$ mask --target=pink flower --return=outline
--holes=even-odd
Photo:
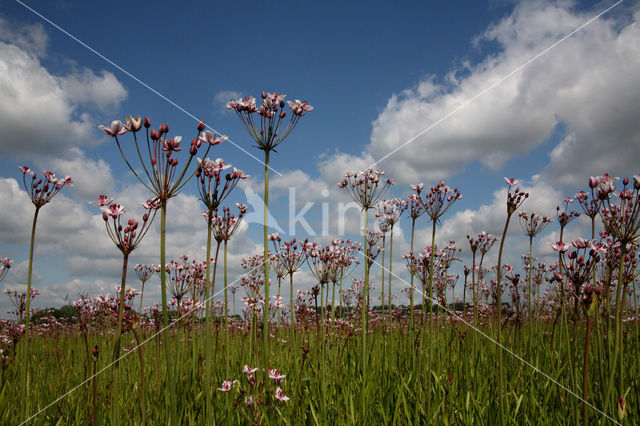
[[[509,186],[513,186],[518,184],[519,181],[513,178],[508,178],[506,177],[504,178],[506,182]]]
[[[277,383],[281,383],[282,381],[286,376],[282,374],[276,369],[271,369],[270,367],[269,372],[269,378],[273,380]]]
[[[126,133],[127,129],[124,125],[120,120],[115,120],[107,127],[102,125],[98,126],[103,132],[109,136],[115,137],[122,134]]]
[[[220,388],[218,388],[219,391],[224,392],[229,392],[231,389],[233,384],[237,382],[237,380],[232,381],[228,379],[226,380],[224,380]]]
[[[124,128],[129,131],[134,133],[141,129],[142,125],[142,120],[140,116],[139,116],[135,118],[131,115],[127,117],[125,117],[125,121]]]
[[[228,139],[227,136],[222,135],[218,135],[218,134],[212,131],[206,130],[198,139],[203,142],[209,143],[211,145],[215,145],[219,144]]]
[[[294,102],[288,100],[288,104],[291,109],[293,114],[302,116],[306,112],[313,110],[313,106],[309,105],[306,101],[300,101],[296,99]]]
[[[89,203],[91,204],[100,207],[107,206],[111,204],[113,200],[112,198],[107,198],[107,195],[102,194],[100,195],[99,195],[96,201],[93,201]]]
[[[284,392],[279,386],[275,391],[275,396],[279,401],[284,402],[288,401],[290,399],[284,393]]]
[[[168,152],[174,151],[177,152],[183,149],[179,147],[181,142],[182,137],[180,136],[176,136],[168,140],[164,139],[163,140],[163,151]]]
[[[257,371],[258,369],[259,368],[254,368],[252,369],[249,365],[245,365],[242,370],[242,374],[243,373],[246,375],[251,375]]]
[[[34,175],[34,173],[29,167],[25,166],[19,166],[19,168],[23,174],[27,175]]]
[[[124,208],[120,205],[115,203],[110,205],[108,209],[102,209],[106,212],[112,217],[115,218],[122,215],[126,212]]]
[[[157,198],[150,198],[144,203],[142,203],[143,208],[147,210],[156,210],[160,208],[161,206],[161,201]]]
[[[556,242],[558,243],[552,245],[553,250],[563,253],[569,250],[571,246],[567,244],[565,244],[561,241]]]

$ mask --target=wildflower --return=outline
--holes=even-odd
[[[110,125],[106,126],[102,125],[98,126],[103,132],[109,136],[115,137],[123,134],[127,132],[127,129],[123,123],[119,120],[113,120]]]
[[[284,402],[288,401],[290,398],[285,395],[283,390],[279,387],[277,387],[275,391],[275,396],[279,401]]]
[[[237,383],[237,380],[232,381],[228,379],[223,381],[221,387],[217,389],[222,392],[229,392],[234,384]]]

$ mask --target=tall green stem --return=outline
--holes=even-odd
[[[225,370],[228,374],[228,368],[230,360],[229,355],[230,344],[229,339],[228,309],[228,291],[227,262],[227,246],[228,242],[226,239],[224,242],[224,295],[225,306],[224,308],[225,324]]]
[[[211,211],[208,216],[207,233],[206,264],[205,307],[205,350],[205,378],[204,382],[205,392],[205,417],[210,414],[211,385],[210,380],[211,367],[210,354],[210,349],[211,320],[210,309],[211,304],[210,297],[210,264],[212,231],[211,216]]]
[[[410,271],[411,276],[410,279],[410,320],[409,318],[410,324],[410,329],[413,333],[414,327],[414,313],[413,315],[414,309],[414,277],[413,268]],[[415,223],[416,219],[412,217],[411,236],[411,254],[413,254],[414,246],[414,239]]]
[[[384,287],[385,281],[385,252],[386,238],[386,234],[383,234],[382,239],[382,253],[381,288],[381,303],[383,319],[383,326],[384,328],[385,318],[385,285]]]
[[[429,280],[429,321],[430,331],[432,331],[433,323],[433,277],[434,271],[435,249],[436,220],[434,219],[432,222],[432,230],[431,253],[430,257]]]
[[[529,327],[529,338],[531,338],[531,333],[533,324],[532,309],[532,299],[531,295],[532,287],[532,274],[533,264],[532,249],[532,245],[533,237],[529,235],[529,250],[528,285],[528,305]]]
[[[165,360],[167,372],[167,377],[169,388],[170,408],[168,421],[171,422],[172,414],[176,416],[177,410],[176,390],[170,353],[169,334],[168,326],[169,322],[167,305],[166,282],[166,272],[165,268],[166,260],[166,219],[167,199],[161,199],[161,218],[160,241],[160,261],[161,295],[163,314],[163,333]]]
[[[23,355],[23,376],[24,392],[23,397],[25,402],[24,407],[23,418],[28,418],[30,409],[29,404],[29,383],[30,379],[29,364],[29,334],[30,316],[31,310],[30,306],[31,294],[32,268],[33,262],[34,248],[36,225],[40,207],[36,206],[33,219],[30,244],[30,248],[28,272],[28,278],[26,298],[26,312],[25,335],[25,339]]]
[[[265,151],[265,167],[264,172],[265,176],[264,185],[264,201],[263,224],[264,265],[265,283],[264,319],[263,328],[263,359],[266,365],[268,358],[268,352],[269,344],[268,340],[269,336],[269,288],[270,284],[269,279],[268,232],[268,207],[269,185],[269,156],[270,152],[267,148]]]
[[[496,306],[497,312],[497,349],[498,355],[497,359],[498,393],[498,397],[500,408],[500,421],[504,421],[504,412],[503,389],[504,374],[502,366],[501,328],[501,310],[502,306],[501,301],[502,257],[503,250],[509,223],[512,214],[508,214],[501,239],[499,250],[497,268],[497,290],[496,288],[497,296]]]
[[[620,262],[618,274],[618,282],[616,290],[615,324],[615,340],[613,361],[610,365],[609,379],[606,390],[604,409],[606,413],[608,408],[614,381],[616,368],[618,364],[618,357],[621,356],[622,346],[622,329],[621,306],[621,296],[624,279],[624,270],[626,251],[626,244],[622,243],[621,246]],[[618,380],[618,390],[620,395],[622,395],[624,390],[622,380],[622,369],[620,369]]]
[[[389,318],[389,323],[390,329],[392,326],[392,296],[391,287],[392,277],[393,245],[393,226],[390,231],[390,243],[389,266],[388,289],[388,296]],[[385,283],[382,283],[383,288]]]
[[[128,261],[128,254],[124,254],[122,272],[122,278],[120,292],[120,299],[119,303],[117,324],[116,337],[113,354],[114,369],[111,372],[113,385],[112,388],[112,399],[111,403],[112,413],[112,419],[116,425],[120,424],[120,418],[119,381],[120,377],[119,366],[119,360],[121,348],[122,318],[124,307],[126,276]]]
[[[294,304],[293,281],[293,273],[289,273],[290,287],[290,303],[291,331],[291,339],[293,345],[295,334],[295,311]]]
[[[362,387],[361,410],[362,419],[365,413],[366,393],[365,389],[367,372],[367,359],[366,344],[368,304],[369,274],[368,243],[367,241],[368,237],[368,210],[364,209],[365,218],[364,233],[364,257],[365,281],[362,296],[361,308],[362,312],[361,336],[362,342]]]

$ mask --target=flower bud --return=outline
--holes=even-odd
[[[624,186],[628,185],[629,181],[628,177],[625,177],[623,180],[623,184]]]
[[[201,120],[198,124],[197,128],[199,132],[202,132],[205,128],[205,124],[204,120]]]
[[[92,353],[96,361],[99,355],[99,347],[96,345],[95,345],[92,351]]]
[[[108,216],[107,212],[103,212],[102,216],[104,221],[106,222],[108,220]]]
[[[143,216],[143,221],[145,222],[147,221],[149,216],[148,217],[148,213],[145,213]]]
[[[595,189],[598,185],[598,181],[596,177],[592,176],[589,179],[589,186],[591,189]]]
[[[266,99],[266,94],[263,90],[261,94],[262,98],[262,99]]]
[[[286,111],[283,110],[279,115],[279,116],[281,119],[285,117],[286,115]]]
[[[158,140],[159,138],[159,132],[154,129],[152,129],[150,133],[150,136],[152,140]]]
[[[148,129],[150,126],[151,125],[150,120],[148,117],[145,117],[143,121],[143,123],[144,127]]]

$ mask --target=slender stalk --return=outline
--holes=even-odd
[[[392,296],[391,287],[392,277],[393,245],[393,226],[390,231],[390,242],[389,265],[388,289],[388,296],[389,318],[389,327],[392,328]],[[382,287],[384,287],[384,283],[382,283]],[[383,260],[384,258],[384,252],[383,254]]]
[[[265,148],[265,164],[264,197],[263,227],[264,263],[264,268],[265,280],[264,284],[265,288],[264,316],[263,333],[263,359],[266,365],[268,360],[269,340],[268,342],[269,334],[269,288],[270,284],[269,279],[268,232],[268,206],[269,184],[269,157],[270,151]]]
[[[432,231],[431,252],[430,259],[429,282],[429,321],[430,331],[432,331],[433,323],[433,275],[434,271],[435,249],[436,220],[432,220]]]
[[[621,295],[624,278],[624,268],[626,252],[626,244],[621,244],[621,249],[620,262],[618,274],[618,282],[616,290],[615,330],[614,334],[615,338],[613,362],[611,363],[608,383],[606,389],[604,411],[607,412],[613,388],[616,367],[618,364],[618,357],[621,356],[622,346],[622,330],[621,307]],[[623,394],[622,371],[622,367],[620,370],[618,380],[618,390],[621,396]]]
[[[412,268],[410,271],[411,276],[410,279],[410,331],[414,332],[414,274]],[[413,255],[414,245],[414,239],[415,223],[416,219],[412,217],[411,236],[411,252]]]
[[[497,308],[497,350],[498,354],[496,368],[497,366],[498,386],[498,398],[500,407],[501,423],[504,419],[503,387],[504,373],[502,366],[501,330],[501,310],[502,306],[501,301],[502,257],[503,250],[509,223],[512,214],[508,214],[501,239],[499,250],[497,268],[497,302],[496,300]]]
[[[229,335],[228,312],[228,291],[227,262],[227,248],[228,242],[226,239],[224,242],[224,293],[225,306],[224,308],[225,324],[225,372],[228,372],[228,368],[230,360],[229,355]]]
[[[120,289],[120,298],[118,312],[116,335],[116,339],[113,352],[114,369],[111,370],[112,376],[112,400],[111,404],[112,412],[112,418],[116,425],[120,423],[120,411],[119,388],[120,375],[119,368],[119,360],[121,348],[122,318],[124,307],[126,276],[128,261],[128,254],[124,254],[123,262],[121,288]]]
[[[167,378],[169,389],[170,408],[168,419],[170,423],[173,415],[177,414],[177,407],[176,390],[171,359],[169,344],[169,333],[168,326],[169,322],[167,306],[166,277],[166,272],[165,268],[166,260],[166,219],[167,199],[161,199],[161,219],[160,242],[160,260],[161,296],[163,312],[163,333],[165,360],[167,372]]]
[[[290,306],[291,326],[291,339],[292,343],[294,341],[295,333],[295,312],[294,303],[293,282],[293,273],[289,273],[290,289],[290,300],[291,308]]]
[[[369,283],[369,272],[368,249],[367,239],[368,237],[368,210],[364,209],[365,216],[364,237],[364,251],[365,281],[363,290],[361,306],[362,314],[361,334],[362,344],[362,356],[361,360],[362,364],[362,385],[361,412],[362,418],[364,418],[365,410],[366,395],[365,388],[366,384],[367,368],[366,336],[367,332],[367,316],[368,304],[367,306]]]
[[[211,321],[210,308],[211,304],[210,297],[210,265],[212,230],[211,215],[210,213],[207,228],[206,268],[205,301],[205,350],[205,382],[205,417],[210,414],[211,385],[210,380],[211,367],[210,354]]]
[[[38,215],[40,207],[36,206],[34,214],[31,233],[30,248],[28,271],[28,277],[26,297],[26,307],[25,340],[23,354],[23,363],[24,407],[23,418],[27,419],[30,413],[29,401],[29,384],[30,380],[29,363],[29,336],[30,314],[31,309],[30,307],[31,293],[32,271],[36,227]]]
[[[587,322],[584,352],[584,358],[582,384],[583,415],[583,425],[588,426],[588,410],[589,412],[588,399],[589,395],[588,392],[589,384],[588,377],[589,361],[590,351],[591,333],[593,325],[593,313],[586,312]]]
[[[114,345],[113,359],[116,368],[119,367],[119,360],[121,344],[122,322],[122,318],[124,309],[125,287],[126,283],[126,278],[128,262],[128,254],[125,254],[123,258],[122,276],[120,292],[120,299],[119,303],[117,325],[115,347]]]
[[[384,287],[385,281],[385,252],[386,238],[386,234],[383,234],[382,239],[382,257],[381,280],[381,303],[383,318],[383,328],[385,328],[385,285]]]
[[[528,305],[529,327],[529,338],[531,337],[531,333],[533,324],[532,309],[532,299],[531,295],[532,287],[532,270],[533,266],[532,249],[532,245],[533,237],[529,235],[529,259],[528,278],[527,276],[528,282]]]

